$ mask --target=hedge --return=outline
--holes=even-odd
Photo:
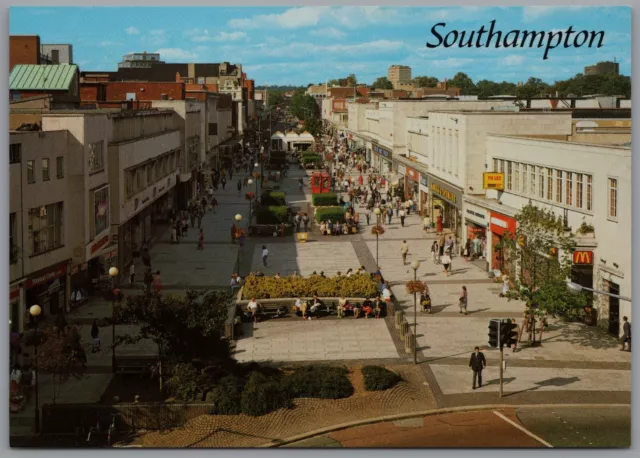
[[[366,390],[371,391],[379,391],[389,389],[398,383],[403,380],[399,375],[381,366],[363,366],[362,370]]]
[[[301,398],[340,399],[350,397],[354,392],[354,388],[347,376],[349,371],[344,367],[323,365],[315,365],[311,366],[306,366],[295,369],[294,373],[286,377],[286,383],[289,391],[295,398]]]
[[[312,195],[312,202],[314,206],[338,206],[338,199],[337,194],[333,192],[327,193],[316,193]]]
[[[253,372],[245,386],[241,396],[240,407],[240,411],[244,414],[252,416],[260,416],[279,409],[292,407],[291,396],[286,387],[279,379],[274,377],[267,377],[259,372]]]
[[[301,152],[301,157],[317,156],[317,153],[311,149],[309,149]]]
[[[322,157],[316,154],[310,154],[312,155],[302,156],[302,162],[304,163],[317,162],[322,161]]]
[[[260,277],[249,275],[245,280],[243,290],[243,299],[254,297],[257,299],[309,297],[316,293],[321,297],[371,297],[379,294],[378,283],[367,274],[347,276],[343,276],[327,278],[318,275],[307,277],[285,277],[278,279],[270,276]]]
[[[212,402],[214,406],[210,414],[231,415],[236,415],[240,413],[240,408],[242,389],[242,381],[232,375],[229,375],[219,380],[217,384],[207,397],[207,402]]]
[[[317,208],[316,215],[316,219],[318,223],[329,220],[330,218],[333,223],[338,221],[342,222],[346,222],[345,215],[345,208],[338,206],[329,206],[327,207],[321,207]]]
[[[286,223],[288,220],[289,208],[286,206],[262,206],[257,209],[256,214],[257,220],[256,218],[257,224],[273,224]]]
[[[279,191],[263,191],[261,195],[261,206],[285,206],[286,204],[285,196],[285,192]]]

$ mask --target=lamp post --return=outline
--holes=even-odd
[[[41,307],[37,304],[30,307],[29,311],[30,315],[34,318],[34,331],[35,335],[34,342],[35,364],[35,432],[38,433],[40,432],[40,423],[39,400],[38,372],[38,346],[37,319],[41,312]]]
[[[632,298],[613,294],[602,290],[598,290],[586,287],[570,281],[567,281],[567,287],[569,291],[575,293],[579,293],[583,290],[605,295],[611,297],[630,302],[632,302]]]
[[[239,275],[240,269],[240,250],[241,246],[238,247],[237,256],[237,272]],[[236,214],[235,217],[235,219],[238,223],[238,228],[240,227],[240,223],[242,219],[242,215],[240,214]]]
[[[376,268],[379,269],[379,264],[378,257],[379,251],[378,246],[379,236],[377,229],[376,231]],[[379,207],[374,208],[374,212],[376,216],[376,224],[377,228],[378,230],[378,228],[380,224],[380,219],[381,211]]]
[[[417,297],[416,299],[417,292],[414,290],[414,338],[414,346],[413,350],[414,360],[414,364],[417,364]],[[414,271],[414,281],[417,281],[417,271],[420,266],[420,262],[417,260],[412,260],[411,266]]]
[[[254,165],[254,167],[256,170],[257,172],[257,169],[260,165],[257,161]],[[256,195],[257,197],[258,189],[258,181],[256,178]],[[260,181],[264,180],[263,179],[262,173],[260,176]]]
[[[249,198],[249,224],[251,224],[252,220],[252,211],[251,198]],[[250,177],[247,182],[249,186],[253,184],[253,181]],[[256,197],[257,195],[257,182],[256,184]]]
[[[115,343],[115,310],[116,282],[116,278],[118,275],[118,268],[114,266],[109,269],[108,273],[111,278],[112,288],[112,372],[115,373],[116,371],[116,366]]]

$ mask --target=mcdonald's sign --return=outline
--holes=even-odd
[[[573,264],[578,265],[593,265],[593,251],[574,251],[573,256]]]

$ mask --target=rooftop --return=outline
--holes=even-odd
[[[78,70],[77,65],[69,64],[62,64],[58,65],[16,65],[11,72],[10,76],[9,87],[10,90],[68,90]]]
[[[628,151],[631,155],[631,142],[626,143],[621,145],[581,142],[536,137],[525,135],[520,135],[492,134],[488,134],[487,137],[498,137],[508,139],[521,140],[525,140],[533,142],[544,142],[567,145],[583,146],[595,148],[602,148],[620,150]]]

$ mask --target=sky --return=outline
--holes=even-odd
[[[525,81],[532,75],[549,83],[583,73],[584,66],[615,58],[620,64],[620,74],[631,75],[631,9],[624,7],[490,7],[412,8],[345,6],[336,7],[306,6],[295,7],[10,7],[10,35],[39,35],[42,43],[65,43],[73,45],[74,62],[84,71],[115,71],[123,55],[132,52],[159,52],[165,62],[229,62],[242,65],[248,77],[259,85],[305,85],[346,76],[355,73],[359,82],[371,84],[377,77],[386,76],[389,65],[409,65],[413,76],[435,76],[441,80],[452,77],[458,72],[465,72],[475,81],[483,79],[514,82]],[[497,29],[505,33],[514,29],[550,32],[573,26],[573,30],[606,31],[602,48],[555,48],[544,61],[543,49],[513,48],[426,48],[426,42],[437,42],[430,29],[437,23],[446,22],[443,32],[475,30],[495,19]]]

